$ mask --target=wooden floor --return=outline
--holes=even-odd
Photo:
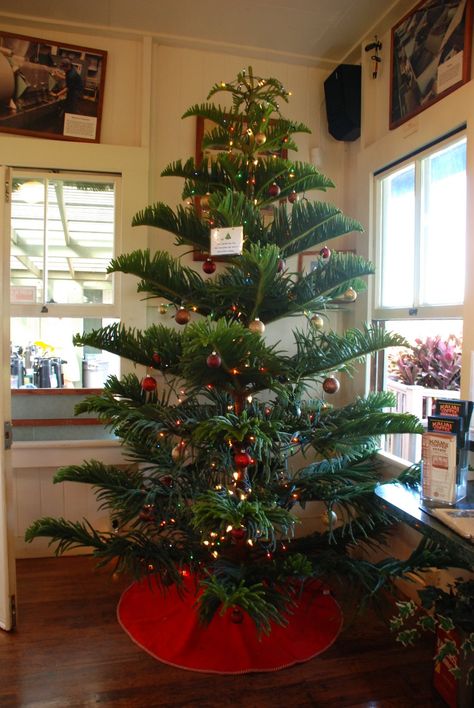
[[[397,646],[379,619],[366,617],[343,632],[329,651],[310,661],[278,672],[229,676],[184,671],[160,663],[144,652],[129,639],[116,620],[116,604],[126,581],[113,582],[107,570],[96,571],[90,557],[22,560],[17,563],[19,619],[17,631],[10,633],[0,632],[0,708],[53,708],[101,706],[120,707],[267,708],[334,708],[443,707],[443,703],[432,690],[430,646],[408,651]]]

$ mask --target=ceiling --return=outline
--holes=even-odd
[[[11,273],[14,284],[41,284],[44,276],[44,258],[46,250],[48,280],[71,281],[104,281],[106,268],[113,254],[115,219],[115,197],[113,182],[89,182],[61,178],[56,175],[47,178],[35,176],[34,178],[14,178],[11,205],[11,224],[12,232],[11,255]]]
[[[330,68],[348,59],[353,51],[359,51],[361,42],[373,32],[384,30],[414,4],[414,0],[218,0],[110,0],[36,0],[1,0],[0,17],[17,24],[33,18],[37,27],[70,29],[72,25],[98,33],[145,34],[151,35],[164,45],[187,46],[261,58]]]

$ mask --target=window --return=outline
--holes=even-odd
[[[407,359],[408,350],[387,352],[376,374],[378,386],[395,393],[397,403],[396,411],[413,413],[423,420],[432,413],[432,402],[437,398],[459,398],[460,345],[462,341],[462,311],[465,281],[466,205],[466,139],[458,134],[457,138],[436,145],[378,174],[376,178],[377,272],[374,318],[385,323],[386,328],[400,333],[416,348]],[[421,455],[421,440],[419,436],[391,436],[387,441],[386,450],[411,461],[418,461]]]
[[[100,386],[110,373],[118,373],[118,358],[90,348],[73,348],[72,334],[98,328],[116,320],[119,315],[115,278],[106,274],[107,266],[116,251],[120,180],[117,176],[13,171],[12,176],[10,272],[11,292],[11,387],[55,388],[64,386],[75,388]]]
[[[377,202],[379,243],[376,306],[376,319],[396,317],[416,316],[420,310],[437,308],[437,315],[454,316],[459,315],[464,296],[464,278],[466,219],[466,139],[462,138],[442,147],[438,147],[427,154],[423,153],[401,165],[378,176]]]
[[[12,303],[47,304],[57,303],[62,304],[113,303],[113,280],[105,274],[107,265],[114,254],[115,222],[115,181],[103,180],[72,179],[65,177],[15,177],[12,182],[11,217],[11,269]]]

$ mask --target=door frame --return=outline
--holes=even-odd
[[[12,542],[13,535],[12,530],[13,517],[12,500],[12,478],[11,449],[6,449],[7,435],[11,446],[11,402],[10,379],[10,287],[10,205],[9,201],[11,192],[10,170],[4,166],[0,166],[0,174],[2,194],[0,200],[0,232],[3,236],[0,248],[2,257],[0,316],[1,329],[0,346],[0,370],[2,374],[0,378],[0,424],[3,431],[3,440],[0,444],[0,629],[8,631],[15,627],[15,590],[16,586],[15,563]],[[9,433],[5,428],[5,424],[10,424]]]

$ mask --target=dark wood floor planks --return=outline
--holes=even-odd
[[[17,631],[10,633],[0,632],[0,708],[73,708],[97,706],[136,708],[219,708],[418,708],[442,708],[444,704],[431,687],[431,647],[426,645],[408,650],[397,646],[379,619],[371,615],[358,620],[342,633],[335,644],[324,654],[306,663],[277,672],[229,676],[223,676],[185,671],[162,664],[151,657],[133,643],[116,621],[116,604],[127,581],[114,582],[107,570],[96,570],[92,559],[85,557],[22,560],[17,562],[19,619]]]

